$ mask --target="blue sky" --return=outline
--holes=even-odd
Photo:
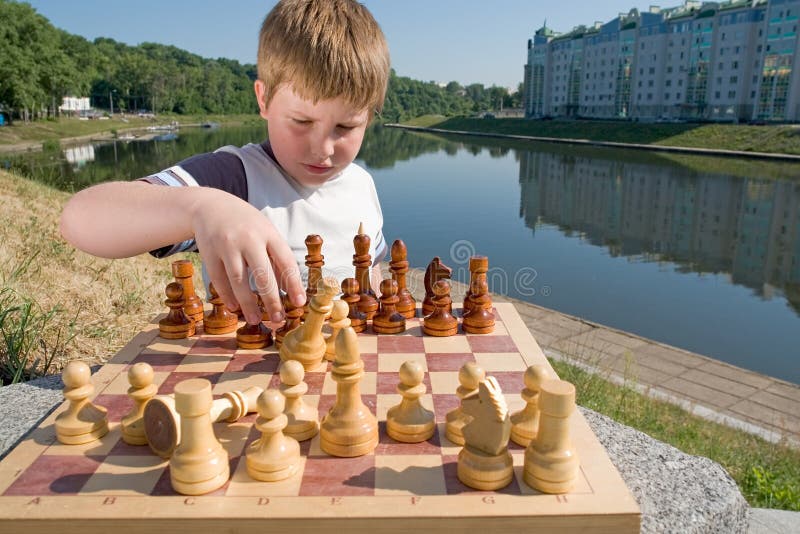
[[[386,34],[392,57],[392,65],[398,74],[426,81],[473,83],[514,87],[522,81],[523,67],[527,59],[527,41],[546,18],[548,26],[557,31],[567,31],[579,24],[591,24],[597,20],[605,22],[634,7],[644,11],[652,3],[639,0],[565,0],[560,2],[534,0],[363,0]],[[28,0],[31,5],[58,27],[90,39],[103,36],[133,45],[147,41],[174,45],[206,57],[225,57],[255,63],[257,35],[262,19],[275,2],[271,0],[102,0]],[[661,6],[670,7],[683,2],[676,0]]]

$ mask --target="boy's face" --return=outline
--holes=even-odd
[[[315,103],[300,96],[288,85],[280,86],[268,105],[264,105],[264,85],[259,79],[255,85],[261,116],[268,121],[269,141],[275,157],[283,169],[302,185],[314,187],[322,184],[339,173],[354,160],[360,148],[368,122],[369,114],[367,109],[355,109],[340,97]]]

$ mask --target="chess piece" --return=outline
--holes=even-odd
[[[579,465],[578,457],[569,435],[569,418],[575,409],[575,388],[571,383],[556,379],[542,381],[539,396],[539,406],[540,416],[538,432],[535,439],[530,442],[525,452],[523,480],[531,487],[545,493],[566,493],[571,489],[577,476]]]
[[[441,262],[438,256],[431,261],[426,269],[423,280],[426,293],[423,301],[422,308],[423,317],[432,313],[434,309],[433,299],[434,295],[433,291],[433,287],[437,281],[451,278],[452,273],[452,269]],[[452,312],[451,304],[448,304],[447,313]]]
[[[317,291],[317,286],[322,277],[322,268],[324,265],[324,257],[321,253],[323,241],[320,235],[313,234],[306,237],[305,243],[308,253],[305,257],[305,263],[308,273],[308,279],[306,292],[307,298],[304,308],[304,319],[307,314],[311,300]]]
[[[443,279],[436,282],[432,287],[433,296],[432,303],[434,307],[431,313],[425,316],[423,322],[423,332],[428,335],[440,337],[444,337],[456,335],[458,330],[458,324],[457,320],[449,311],[451,307],[450,289],[450,285],[447,280]]]
[[[241,349],[258,349],[266,347],[272,344],[272,330],[266,326],[261,322],[254,325],[246,324],[236,330],[237,347]]]
[[[393,278],[397,283],[398,289],[397,293],[398,301],[396,305],[396,311],[406,318],[414,318],[416,314],[416,302],[407,287],[407,281],[406,276],[409,270],[409,263],[407,260],[407,248],[404,242],[398,239],[393,242],[391,249],[391,257],[390,268]]]
[[[204,333],[211,335],[220,335],[235,331],[239,320],[237,315],[229,311],[225,306],[215,289],[213,284],[209,283],[209,292],[211,296],[209,300],[214,308],[204,317]]]
[[[229,456],[215,436],[210,415],[212,404],[212,390],[210,381],[200,378],[184,380],[175,386],[175,408],[180,417],[180,443],[170,460],[170,478],[173,489],[179,493],[187,495],[200,495],[216,490],[227,482],[229,475]]]
[[[326,316],[332,311],[332,299],[339,291],[339,284],[334,278],[322,278],[318,285],[317,292],[311,301],[309,311],[303,324],[286,334],[279,352],[282,361],[295,360],[301,362],[306,370],[316,369],[322,363],[326,348],[325,340],[322,333],[322,327]]]
[[[281,382],[280,391],[286,400],[283,412],[287,418],[287,424],[283,431],[285,435],[289,436],[298,441],[304,441],[317,435],[319,428],[319,418],[317,408],[306,404],[303,397],[308,390],[308,385],[303,381],[305,372],[301,363],[291,360],[282,362],[279,373]]]
[[[366,315],[357,308],[360,301],[360,286],[358,282],[355,278],[347,278],[342,281],[342,289],[343,293],[342,300],[348,303],[349,307],[348,317],[350,320],[350,325],[357,333],[362,332],[367,328]]]
[[[488,269],[488,257],[476,255],[471,257],[469,261],[470,279],[469,288],[464,298],[463,307],[463,315],[465,316],[472,308],[472,302],[469,297],[473,294],[472,288],[474,283],[481,279],[486,280]],[[491,299],[489,299],[490,307],[491,305]]]
[[[480,490],[498,490],[509,484],[513,478],[513,464],[512,457],[508,450],[508,443],[511,425],[506,402],[498,383],[494,377],[489,376],[479,384],[479,391],[461,400],[464,413],[473,417],[463,428],[464,446],[458,455],[457,475],[459,480],[467,486]]]
[[[280,349],[284,338],[287,333],[293,330],[301,325],[301,320],[304,314],[304,308],[294,306],[288,294],[282,293],[281,298],[285,312],[285,321],[283,325],[275,331],[275,343],[277,348]]]
[[[165,339],[182,339],[187,338],[195,334],[195,322],[187,316],[184,310],[183,287],[177,282],[171,282],[166,286],[165,291],[167,298],[163,303],[170,308],[167,316],[159,321],[159,336]]]
[[[372,319],[378,308],[378,302],[375,294],[370,285],[370,277],[371,257],[369,253],[370,243],[370,237],[364,234],[363,223],[359,227],[358,232],[353,241],[356,254],[353,255],[353,264],[355,267],[355,277],[359,283],[360,297],[358,308],[361,312],[365,314],[368,321]]]
[[[485,380],[485,371],[474,362],[467,362],[459,369],[458,378],[460,385],[457,389],[456,394],[458,398],[462,400],[471,395],[478,392],[479,383]],[[451,442],[457,445],[464,445],[463,429],[464,425],[472,419],[469,415],[465,414],[460,405],[446,413],[446,438]]]
[[[373,331],[377,334],[394,334],[404,332],[406,327],[405,317],[396,311],[395,307],[399,299],[397,296],[398,285],[396,281],[392,279],[386,279],[381,282],[381,294],[379,311],[373,316],[372,321]]]
[[[154,453],[163,458],[171,458],[181,439],[181,417],[176,408],[175,395],[158,395],[146,403],[143,414],[145,435],[150,448]],[[263,390],[259,387],[253,386],[242,391],[232,391],[223,393],[221,398],[213,400],[209,414],[212,423],[225,421],[234,422],[246,415],[256,410],[256,400]]]
[[[488,291],[488,286],[486,280],[478,277],[472,284],[469,299],[470,303],[470,311],[466,312],[462,320],[462,328],[465,334],[487,334],[493,332],[495,323],[494,314],[491,308],[491,298]]]
[[[335,341],[341,329],[351,325],[348,317],[349,308],[348,303],[342,300],[337,300],[333,302],[329,324],[332,333],[326,338],[326,348],[324,358],[328,361],[333,361],[335,358]]]
[[[128,379],[130,386],[127,393],[134,403],[134,408],[121,420],[121,435],[123,440],[130,445],[147,445],[147,440],[145,432],[143,416],[146,403],[156,395],[157,387],[153,384],[154,372],[150,364],[143,362],[139,362],[128,368]]]
[[[323,419],[320,428],[320,445],[323,451],[331,455],[341,457],[354,457],[367,454],[374,450],[378,442],[378,423],[375,417],[364,404],[360,396],[359,383],[364,375],[364,364],[360,356],[357,334],[350,326],[340,332],[336,342],[336,356],[331,375],[337,386],[336,402]]]
[[[399,371],[400,383],[397,387],[397,391],[403,398],[399,404],[389,409],[386,420],[387,428],[387,435],[397,441],[407,443],[416,443],[428,440],[433,435],[435,428],[434,413],[421,405],[420,398],[428,390],[423,382],[424,372],[421,363],[414,361],[406,361],[401,366]]]
[[[260,438],[250,444],[246,452],[246,465],[248,474],[255,480],[273,482],[286,479],[297,473],[301,462],[300,447],[298,442],[293,438],[283,434],[288,420],[284,413],[285,399],[278,390],[270,389],[263,392],[258,398],[257,403],[259,416],[254,426],[262,433]]]
[[[59,442],[69,445],[89,443],[105,435],[109,431],[107,412],[105,408],[93,404],[89,399],[94,392],[94,387],[91,381],[91,370],[85,362],[75,360],[68,363],[62,373],[62,380],[64,384],[64,396],[69,402],[67,409],[56,417],[55,424],[56,436]]]
[[[538,402],[541,383],[550,378],[546,367],[540,363],[527,367],[524,376],[525,387],[521,393],[521,397],[526,403],[525,407],[511,415],[511,440],[526,448],[536,436],[539,424],[539,413]]]
[[[177,260],[172,263],[172,272],[175,279],[182,286],[184,302],[183,309],[187,316],[197,324],[203,321],[203,305],[201,300],[196,293],[193,282],[194,268],[190,260],[186,259]]]

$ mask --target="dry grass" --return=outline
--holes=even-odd
[[[83,359],[92,363],[102,363],[114,354],[157,314],[163,311],[164,285],[171,280],[171,260],[158,260],[147,255],[121,260],[100,259],[76,250],[61,238],[58,228],[58,217],[69,195],[0,170],[0,264],[0,287],[9,288],[17,300],[32,302],[39,314],[55,311],[40,335],[49,349],[58,353],[49,372],[58,372],[68,360]],[[40,345],[35,350],[43,351]]]

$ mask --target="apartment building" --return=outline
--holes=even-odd
[[[688,0],[681,6],[663,9],[653,6],[645,13],[634,9],[607,22],[575,27],[571,32],[559,34],[546,27],[540,28],[528,43],[528,62],[525,67],[524,103],[527,117],[582,117],[642,120],[675,119],[727,121],[800,121],[800,75],[797,31],[800,0],[732,0],[725,2],[704,2]]]

